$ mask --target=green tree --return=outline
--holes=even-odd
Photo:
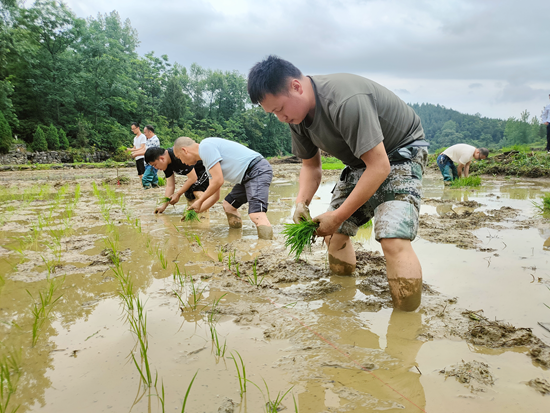
[[[0,153],[8,153],[14,141],[11,129],[7,121],[2,112],[0,112]]]
[[[186,107],[185,108],[186,101],[185,96],[183,93],[180,81],[175,76],[171,76],[168,80],[161,107],[162,113],[168,120],[171,128],[178,123],[179,119],[184,115]]]
[[[52,123],[48,129],[47,128],[46,135],[46,140],[48,147],[49,150],[58,150],[60,146],[59,138],[57,129],[56,128]]]
[[[39,126],[36,131],[33,138],[32,147],[35,152],[40,152],[47,151],[48,149],[47,143],[44,132],[42,130],[40,126]]]
[[[63,129],[59,129],[59,143],[60,149],[65,150],[69,149],[69,142],[65,132]]]
[[[529,111],[523,111],[518,119],[512,117],[507,120],[504,135],[504,142],[506,146],[513,145],[523,145],[531,143],[537,139],[537,130],[534,123],[529,123]]]

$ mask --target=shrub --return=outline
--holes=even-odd
[[[46,139],[47,145],[49,150],[58,150],[60,146],[59,138],[57,129],[56,128],[52,123],[48,129],[47,128],[46,135]]]
[[[69,149],[69,142],[65,132],[63,129],[59,129],[59,143],[60,149],[66,150]]]
[[[8,153],[14,140],[11,129],[9,125],[1,111],[0,114],[0,153]]]
[[[112,159],[117,162],[124,162],[132,160],[132,158],[127,150],[125,146],[119,146],[114,153],[114,154],[111,159]]]
[[[47,151],[48,147],[44,132],[42,130],[39,125],[33,137],[32,147],[35,152],[40,152]]]

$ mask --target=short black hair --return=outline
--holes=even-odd
[[[262,102],[267,94],[276,95],[287,90],[287,82],[288,78],[301,78],[302,74],[300,70],[291,63],[274,55],[270,55],[264,60],[255,64],[250,71],[248,77],[248,93],[253,104],[258,104]]]
[[[154,132],[154,127],[151,125],[147,125],[143,128],[146,128],[152,132],[154,133],[155,131]]]
[[[489,150],[486,148],[485,148],[481,147],[483,148],[478,148],[480,155],[485,156],[483,157],[487,158],[489,154]]]
[[[149,164],[158,160],[160,156],[164,155],[165,151],[166,151],[164,148],[160,147],[151,147],[146,150],[145,155],[145,161],[148,165]]]
[[[141,127],[140,126],[139,123],[135,122],[133,122],[131,126],[133,126],[137,128]]]

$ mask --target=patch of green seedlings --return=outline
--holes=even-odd
[[[11,410],[8,410],[12,396],[16,393],[18,384],[22,373],[21,364],[21,350],[18,354],[14,349],[4,354],[0,358],[0,413],[14,413],[18,410],[20,406],[11,406]]]
[[[252,275],[247,275],[247,280],[250,285],[256,286],[260,286],[263,281],[265,277],[265,275],[263,275],[260,280],[257,273],[257,259],[256,257],[252,266]]]
[[[228,268],[230,271],[232,266],[235,262],[236,264],[236,250],[234,250],[232,256],[231,251],[228,255]]]
[[[245,364],[239,352],[235,350],[235,352],[238,356],[239,360],[238,364],[237,359],[231,351],[232,358],[234,362],[236,368],[238,381],[239,381],[240,393],[241,399],[244,393],[246,393],[247,389],[247,383],[248,381],[246,377],[246,371]]]
[[[32,300],[32,306],[31,311],[34,318],[32,329],[32,347],[36,346],[40,333],[40,331],[45,322],[49,319],[54,306],[62,296],[61,295],[54,299],[53,297],[56,292],[64,282],[64,277],[59,280],[55,280],[48,278],[48,288],[44,291],[39,291],[37,301],[30,292],[26,290]]]
[[[183,216],[181,220],[183,222],[201,222],[198,214],[195,210],[191,209],[187,209],[183,211]]]
[[[255,387],[259,389],[263,396],[266,401],[265,410],[266,413],[278,413],[282,406],[282,402],[288,393],[292,390],[293,386],[284,393],[278,392],[275,398],[276,399],[272,399],[270,393],[269,388],[264,378],[262,378],[265,386],[267,395],[267,400],[265,394],[260,387],[253,382],[249,380],[247,380],[255,386]],[[296,409],[298,407],[295,405]]]
[[[540,210],[540,212],[546,215],[546,214],[550,214],[550,193],[545,193],[541,199],[540,203],[538,202],[533,202],[533,204],[536,208]]]
[[[285,227],[282,232],[285,237],[285,248],[290,247],[289,255],[294,254],[296,262],[298,260],[306,247],[311,252],[311,246],[315,236],[314,234],[320,224],[309,220],[304,220],[299,223],[284,224]]]
[[[476,187],[481,185],[481,177],[477,176],[468,176],[470,177],[459,178],[452,181],[450,187],[453,188],[472,187]]]
[[[161,187],[166,185],[166,179],[162,177],[158,177],[158,185],[161,186]]]
[[[219,313],[218,308],[220,302],[222,298],[226,296],[227,294],[225,293],[220,297],[216,300],[213,301],[211,310],[208,313],[207,321],[210,326],[215,325],[218,321],[217,317],[215,316]]]

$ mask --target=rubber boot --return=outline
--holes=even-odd
[[[260,226],[257,226],[258,239],[271,240],[273,239],[273,230],[272,226],[262,225],[258,225]]]

